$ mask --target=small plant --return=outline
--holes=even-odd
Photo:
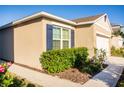
[[[10,65],[11,67],[11,63],[7,64],[9,63],[1,63],[0,66],[0,86],[4,87],[8,87],[9,85],[13,84],[13,76],[11,76],[9,72],[7,70]]]
[[[6,62],[0,64],[0,87],[19,87],[26,86],[24,87],[28,86],[26,87],[36,86],[34,84],[28,83],[25,82],[25,79],[18,79],[15,75],[11,75],[13,74],[11,73],[7,70],[9,67],[10,66],[13,64],[9,62],[5,63]]]
[[[13,85],[13,76],[10,76],[12,75],[8,72],[6,72],[6,73],[1,75],[2,78],[0,80],[0,86],[5,87],[7,87],[11,85],[12,83]]]
[[[106,60],[107,56],[106,55],[106,51],[103,49],[98,49],[100,50],[96,49],[95,48],[95,52],[94,61],[96,62],[100,62],[101,64]]]

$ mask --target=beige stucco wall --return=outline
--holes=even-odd
[[[41,68],[40,64],[41,65],[39,60],[40,56],[41,55],[43,50],[42,47],[44,46],[43,41],[43,36],[44,38],[43,31],[45,31],[41,28],[43,28],[42,25],[42,20],[41,18],[37,18],[39,19],[32,20],[18,25],[14,27],[14,61],[17,63],[23,64],[28,66],[38,68],[36,69],[41,69]]]
[[[89,57],[92,57],[94,54],[94,48],[95,46],[94,37],[95,39],[94,34],[95,34],[93,28],[93,26],[91,25],[82,25],[84,26],[80,26],[76,27],[75,36],[75,47],[87,47],[89,51]]]

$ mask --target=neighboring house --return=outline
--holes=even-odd
[[[116,48],[122,48],[123,47],[124,39],[124,38],[121,37],[121,35],[117,35],[116,37],[116,35],[112,35],[111,41],[111,45],[115,47]],[[112,31],[113,29],[112,33],[118,32],[119,31],[124,33],[124,26],[115,24],[112,24]]]
[[[45,51],[53,49],[73,48],[74,47],[87,47],[89,50],[89,57],[92,57],[94,54],[94,48],[103,49],[105,49],[108,55],[110,55],[110,47],[111,31],[112,31],[110,23],[107,14],[98,15],[84,18],[76,19],[71,21],[45,12],[41,12],[24,18],[13,22],[3,26],[0,29],[0,43],[1,41],[0,48],[0,58],[13,61],[16,63],[35,68],[40,69],[41,69],[40,63],[39,60],[40,55]]]

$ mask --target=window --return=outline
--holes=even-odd
[[[53,27],[53,49],[60,49],[61,36],[61,28],[57,27]]]
[[[69,41],[63,41],[63,48],[69,48]]]
[[[53,49],[57,49],[70,48],[70,29],[65,28],[56,26],[54,26],[53,29]]]
[[[53,40],[53,49],[60,49],[60,40]]]
[[[67,29],[63,29],[63,39],[69,39],[69,30]]]
[[[64,29],[66,28],[62,29],[63,35],[62,33],[63,44],[63,48],[69,48],[69,29]]]
[[[61,37],[61,29],[56,27],[54,27],[53,30],[53,38],[56,39],[60,39]]]

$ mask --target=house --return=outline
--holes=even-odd
[[[110,50],[111,44],[110,42],[112,29],[108,18],[107,14],[103,14],[99,15],[93,16],[82,18],[78,18],[80,19],[71,20],[77,23],[76,27],[75,36],[76,41],[75,42],[75,47],[79,47],[83,46],[88,48],[89,50],[90,57],[92,57],[94,54],[94,48],[100,49],[104,49],[107,53],[108,57],[110,54]]]
[[[116,24],[112,24],[112,32],[111,45],[115,47],[116,48],[122,48],[123,46],[123,44],[124,40],[120,34],[120,32],[124,34],[124,26]]]
[[[94,48],[103,49],[105,49],[108,55],[110,55],[110,47],[111,31],[112,31],[110,23],[107,14],[103,14],[89,17],[81,18],[73,20],[69,20],[50,14],[45,12],[41,12],[36,14],[35,14],[16,21],[10,23],[1,27],[0,28],[0,43],[1,41],[0,50],[0,58],[13,61],[18,64],[34,68],[41,69],[41,66],[39,60],[40,55],[45,51],[53,49],[73,48],[74,47],[87,47],[89,50],[89,57],[92,57],[94,54]]]

